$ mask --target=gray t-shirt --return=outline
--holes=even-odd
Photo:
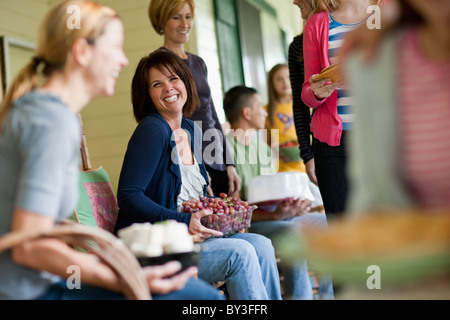
[[[80,124],[76,115],[57,97],[38,91],[34,91],[26,94],[15,102],[10,111],[2,129],[0,136],[0,236],[10,231],[13,209],[20,208],[44,216],[53,218],[56,223],[70,216],[78,200],[78,190],[77,185],[79,176],[81,133]],[[10,251],[0,252],[0,299],[31,299],[36,298],[45,292],[49,285],[60,279],[45,272],[40,272],[19,266],[11,261]]]

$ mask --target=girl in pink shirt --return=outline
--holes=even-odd
[[[343,130],[343,119],[338,111],[338,99],[344,97],[346,102],[351,102],[342,83],[334,83],[326,79],[315,81],[314,78],[325,68],[331,66],[331,60],[339,49],[342,37],[350,30],[365,22],[368,16],[367,8],[375,3],[369,0],[318,0],[315,14],[311,16],[305,26],[303,42],[305,71],[305,79],[302,90],[302,98],[306,105],[314,109],[314,113],[311,122],[311,130],[314,136],[313,147],[317,180],[323,200],[326,214],[339,214],[345,211],[348,186],[346,170],[347,162],[345,143],[346,135]],[[351,112],[351,103],[346,110]],[[334,39],[337,33],[341,39]]]

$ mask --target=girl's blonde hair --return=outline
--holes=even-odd
[[[171,17],[172,17],[187,4],[190,6],[192,13],[192,17],[194,17],[195,11],[195,5],[194,0],[151,0],[148,10],[148,15],[151,23],[154,29],[158,34],[162,35],[164,26]]]
[[[342,0],[315,0],[315,8],[314,8],[312,13],[315,13],[323,11],[331,12],[339,8],[341,1]]]
[[[39,79],[39,66],[43,64],[42,73],[43,76],[48,77],[54,72],[64,70],[73,45],[80,38],[86,39],[90,44],[94,44],[96,39],[102,34],[107,23],[114,19],[119,18],[116,12],[112,9],[92,1],[82,0],[69,0],[61,3],[52,8],[47,14],[39,29],[37,44],[33,59],[21,70],[10,86],[0,105],[0,129],[11,107],[16,100],[26,93],[37,88]],[[75,14],[79,14],[77,21],[79,21],[79,25],[73,24],[71,19],[73,19]]]
[[[313,9],[312,14],[317,13],[322,11],[331,12],[332,12],[339,8],[341,4],[341,0],[314,0],[315,6],[313,6]],[[377,0],[370,0],[371,5],[378,5],[378,4],[383,1]]]
[[[276,73],[280,70],[284,68],[288,68],[288,64],[277,64],[269,71],[268,76],[268,103],[267,108],[268,118],[268,122],[270,127],[273,127],[275,114],[276,109],[279,102],[280,98],[278,94],[275,89],[274,80]]]
[[[312,10],[311,11],[307,18],[308,19],[312,14],[316,12],[317,4],[318,0],[307,0],[310,5]],[[305,21],[306,23],[306,20]]]

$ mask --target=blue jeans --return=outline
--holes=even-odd
[[[276,239],[280,236],[289,232],[295,228],[300,228],[304,226],[323,228],[327,227],[326,215],[322,213],[311,212],[300,217],[295,217],[281,220],[253,222],[249,231],[260,234],[272,239],[276,251],[278,244]],[[306,260],[299,260],[292,264],[285,264],[281,263],[279,267],[284,276],[285,290],[285,294],[288,299],[301,300],[309,300],[313,299],[312,285],[308,273],[308,268]],[[333,299],[334,296],[332,283],[330,277],[324,276],[320,281],[319,292],[319,296],[324,299]]]
[[[77,289],[69,290],[65,281],[60,281],[49,288],[44,295],[40,296],[37,300],[125,300],[124,296],[118,293],[103,289],[81,284],[81,289]],[[155,294],[151,295],[153,300],[223,300],[224,296],[215,288],[202,280],[190,278],[183,289],[163,295]]]
[[[191,278],[187,283],[185,287],[181,290],[172,292],[168,294],[162,295],[153,294],[153,300],[223,300],[225,299],[224,295],[220,293],[218,289],[214,288],[213,286],[206,282],[200,279]]]
[[[274,249],[270,240],[262,235],[250,233],[238,233],[226,238],[211,238],[201,243],[202,253],[198,269],[198,274],[200,278],[208,282],[225,281],[230,299],[235,300],[281,300],[281,296],[279,278]]]

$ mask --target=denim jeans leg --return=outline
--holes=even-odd
[[[284,283],[286,299],[289,300],[313,300],[313,294],[312,287],[308,272],[308,268],[306,260],[301,260],[291,265],[284,265],[281,262],[280,269],[284,277]]]
[[[65,281],[60,281],[49,288],[45,294],[38,298],[38,300],[125,300],[125,296],[118,293],[95,287],[82,284],[80,289],[68,289]],[[222,294],[215,288],[209,284],[199,279],[190,278],[183,289],[171,292],[167,294],[152,294],[152,300],[223,300],[224,298]]]
[[[190,278],[183,289],[171,292],[167,294],[153,294],[153,300],[225,300],[224,296],[215,288],[211,285],[200,279]]]
[[[311,212],[300,217],[296,217],[292,219],[294,221],[299,224],[303,227],[307,227],[319,229],[326,229],[328,226],[327,218],[325,214],[317,212]],[[321,275],[319,278],[319,290],[318,294],[320,299],[326,300],[330,300],[334,299],[334,292],[332,278],[330,275]]]
[[[65,280],[60,280],[62,281],[56,283],[49,287],[46,293],[36,299],[37,300],[125,300],[125,296],[115,292],[83,284],[82,283],[80,289],[69,289]]]
[[[232,236],[233,239],[241,239],[246,241],[254,247],[258,258],[264,284],[269,300],[281,300],[281,291],[279,279],[279,275],[274,248],[270,239],[262,235],[254,233],[237,233]]]
[[[309,277],[306,262],[304,260],[293,263],[285,264],[282,261],[279,267],[284,277],[284,281],[285,295],[287,299],[304,300],[309,300],[313,298],[312,289]],[[276,253],[278,245],[276,239],[284,235],[297,225],[294,221],[286,219],[287,220],[253,222],[249,231],[263,235],[272,240]]]
[[[319,278],[319,287],[318,291],[319,299],[324,300],[333,300],[334,298],[334,290],[333,286],[332,277],[329,275],[321,275]]]
[[[256,249],[251,243],[238,237],[233,236],[228,238],[211,238],[201,244],[202,252],[198,269],[198,274],[200,278],[208,282],[225,281],[229,295],[231,300],[265,300],[269,299],[263,278],[262,270]],[[262,260],[270,259],[270,257]],[[277,271],[276,276],[279,276]]]

